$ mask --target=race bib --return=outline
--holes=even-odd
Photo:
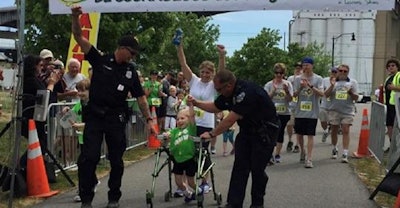
[[[310,101],[301,101],[300,104],[300,110],[303,111],[312,111],[312,102]]]
[[[151,105],[154,106],[160,106],[161,104],[161,99],[159,98],[151,98]]]
[[[348,95],[347,91],[336,91],[336,94],[335,99],[340,100],[347,100],[348,96]]]
[[[201,118],[204,116],[204,110],[202,110],[198,108],[194,108],[194,112],[196,117]]]
[[[275,106],[277,113],[283,113],[287,111],[286,109],[287,109],[285,104],[283,103],[275,103]]]

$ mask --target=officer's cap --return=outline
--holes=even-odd
[[[139,51],[143,50],[142,49],[139,44],[137,38],[132,35],[126,35],[122,37],[121,38],[118,42],[118,45],[121,46],[129,47],[139,52]]]

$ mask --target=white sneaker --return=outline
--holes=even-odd
[[[77,195],[73,198],[74,202],[81,202],[81,199],[79,195]]]
[[[342,156],[342,163],[348,163],[349,162],[348,159],[348,155],[344,154]]]
[[[323,132],[322,138],[322,142],[325,143],[327,139],[327,138],[329,135],[329,133],[327,132]]]
[[[335,148],[332,149],[332,154],[331,158],[333,159],[337,159],[338,155],[338,150]]]
[[[305,164],[305,168],[313,168],[313,165],[311,160],[307,160]]]
[[[200,187],[203,191],[204,195],[205,194],[209,193],[212,189],[207,182],[203,182],[200,186]]]

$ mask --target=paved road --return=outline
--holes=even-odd
[[[283,152],[282,157],[282,163],[267,168],[267,172],[270,178],[267,187],[265,202],[265,207],[270,208],[289,208],[293,207],[306,208],[340,208],[344,207],[367,208],[374,208],[378,207],[375,202],[368,199],[369,193],[366,187],[359,179],[354,172],[350,164],[344,164],[337,160],[330,159],[331,149],[329,142],[325,143],[321,143],[321,129],[318,125],[317,135],[315,139],[314,158],[314,168],[310,169],[304,168],[303,164],[299,164],[299,154]],[[123,195],[120,201],[121,208],[139,208],[146,207],[146,189],[150,189],[152,179],[151,175],[154,165],[154,156],[131,165],[125,169],[122,189]],[[220,151],[212,158],[216,163],[215,171],[216,177],[215,183],[217,191],[222,194],[224,204],[225,204],[231,169],[233,161],[233,156],[223,157]],[[197,207],[195,201],[185,205],[182,198],[173,198],[168,202],[164,202],[164,194],[168,189],[168,179],[166,171],[162,171],[161,175],[157,178],[156,183],[157,188],[153,202],[155,208],[166,208]],[[80,204],[72,201],[73,197],[76,193],[76,189],[69,192],[58,195],[46,200],[34,207],[65,208],[80,207]],[[355,118],[354,125],[351,130],[351,146],[350,151],[356,151],[358,143],[363,108],[369,108],[370,104],[357,104],[358,114]],[[107,203],[107,177],[101,179],[101,183],[96,194],[93,204],[95,208],[105,207]],[[213,193],[205,194],[204,207],[218,207],[216,202],[213,198]],[[248,186],[244,207],[250,207],[250,190]],[[219,146],[217,150],[221,150],[221,140],[218,140]]]

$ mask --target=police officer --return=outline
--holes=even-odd
[[[235,142],[235,159],[231,176],[226,208],[241,208],[243,203],[247,183],[250,172],[252,176],[252,185],[251,189],[252,197],[252,208],[262,208],[264,203],[264,198],[266,186],[268,179],[265,170],[267,164],[271,157],[276,142],[279,125],[279,119],[276,112],[275,107],[269,96],[263,88],[254,83],[241,80],[237,80],[233,73],[227,70],[219,70],[214,78],[214,88],[220,94],[214,102],[209,102],[197,100],[190,96],[188,100],[198,107],[206,111],[214,113],[220,112],[224,110],[229,110],[230,112],[227,117],[220,122],[215,128],[208,132],[203,133],[200,137],[205,139],[209,139],[218,135],[229,129],[236,121],[240,127],[240,131],[237,136]]]
[[[131,61],[135,59],[140,49],[137,40],[132,36],[123,36],[118,43],[119,45],[113,54],[105,55],[101,53],[83,36],[79,20],[79,15],[83,13],[80,6],[72,6],[72,32],[75,39],[85,54],[85,58],[89,61],[93,69],[93,73],[91,81],[91,87],[89,93],[89,101],[83,112],[86,125],[84,131],[84,144],[78,159],[78,173],[80,188],[79,192],[82,202],[81,207],[92,207],[91,203],[94,197],[94,188],[97,182],[95,171],[100,158],[101,146],[104,137],[106,141],[111,168],[108,184],[109,187],[107,208],[112,208],[119,207],[119,200],[121,196],[120,186],[124,168],[122,157],[126,147],[126,140],[125,129],[127,117],[128,106],[126,100],[129,91],[132,96],[137,98],[139,106],[143,115],[147,122],[151,122],[150,114],[147,102],[135,68]]]

